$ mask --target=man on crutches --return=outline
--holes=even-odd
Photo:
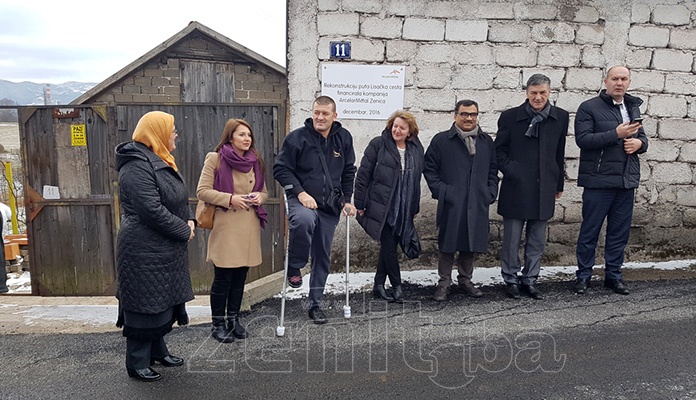
[[[293,131],[285,138],[273,169],[274,178],[280,183],[287,195],[289,230],[287,284],[295,289],[303,284],[301,270],[311,258],[309,301],[309,317],[317,324],[325,324],[327,319],[320,306],[330,269],[330,251],[335,230],[341,215],[352,216],[356,211],[351,202],[356,169],[352,135],[336,120],[337,115],[335,102],[329,96],[320,96],[313,102],[312,117],[306,120],[304,126]]]

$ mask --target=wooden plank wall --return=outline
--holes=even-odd
[[[165,106],[148,104],[98,108],[80,108],[80,116],[72,118],[52,118],[52,107],[20,108],[20,128],[26,184],[41,193],[43,185],[59,186],[62,199],[40,201],[41,210],[33,221],[28,221],[29,249],[32,262],[32,289],[34,295],[113,295],[116,287],[116,263],[115,244],[119,220],[117,174],[115,170],[114,148],[118,143],[129,140],[140,117],[148,111],[161,110],[175,115],[179,139],[174,155],[183,177],[188,186],[192,211],[196,205],[195,191],[205,156],[219,142],[225,122],[230,118],[243,118],[251,124],[258,148],[266,163],[266,182],[270,197],[268,205],[269,223],[262,235],[263,265],[251,269],[248,282],[283,269],[284,213],[280,210],[279,189],[272,177],[272,166],[283,136],[278,134],[278,105],[212,105],[208,104]],[[207,295],[213,276],[213,266],[205,261],[208,232],[200,229],[189,247],[189,259],[194,292]],[[70,124],[86,124],[87,148],[73,148],[69,140]]]
[[[250,282],[282,269],[284,253],[282,245],[284,234],[284,213],[281,213],[277,185],[272,176],[272,167],[278,147],[277,140],[279,141],[277,115],[278,105],[216,105],[204,104],[194,105],[188,104],[184,106],[127,105],[117,107],[119,131],[117,136],[120,141],[129,140],[135,126],[142,115],[155,109],[173,114],[179,135],[177,149],[173,152],[178,168],[188,187],[192,210],[196,208],[196,189],[206,154],[214,149],[221,137],[224,125],[229,118],[242,118],[251,124],[255,139],[255,145],[261,153],[266,165],[266,183],[269,194],[269,201],[266,207],[269,214],[268,224],[262,235],[263,263],[258,267],[250,269],[248,280]],[[195,239],[189,244],[189,262],[194,292],[207,294],[213,279],[213,266],[206,261],[208,232],[198,228]]]
[[[79,109],[79,116],[57,119],[53,118],[53,108],[20,109],[22,123],[20,129],[24,158],[25,184],[41,193],[44,185],[59,186],[61,198],[56,200],[44,200],[37,203],[42,209],[34,219],[27,222],[30,257],[32,261],[32,292],[36,295],[100,295],[113,293],[116,274],[115,270],[113,216],[105,161],[107,152],[107,122],[88,109]],[[73,147],[70,140],[71,136],[70,127],[74,124],[86,124],[87,147]]]

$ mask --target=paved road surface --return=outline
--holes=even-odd
[[[450,301],[440,304],[428,300],[433,288],[406,287],[411,301],[402,307],[384,304],[363,296],[351,297],[352,320],[342,319],[343,296],[329,297],[331,323],[322,327],[307,323],[302,301],[289,302],[285,338],[274,336],[280,301],[273,299],[257,305],[243,318],[254,337],[223,346],[208,337],[209,327],[204,324],[175,329],[167,338],[172,353],[187,358],[186,367],[157,369],[165,376],[156,383],[140,383],[127,377],[124,367],[124,338],[117,332],[77,334],[25,334],[0,336],[0,399],[146,399],[155,398],[178,399],[376,399],[461,398],[472,399],[696,399],[696,307],[696,279],[631,283],[630,296],[621,296],[595,286],[587,296],[575,296],[564,283],[541,284],[546,297],[544,301],[505,299],[501,287],[486,287],[483,299],[470,299],[460,293],[452,296]]]

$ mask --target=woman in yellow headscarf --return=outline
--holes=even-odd
[[[142,381],[152,381],[160,379],[161,375],[150,367],[156,362],[166,367],[183,366],[184,360],[170,354],[163,338],[171,329],[175,320],[181,325],[188,324],[188,319],[184,304],[194,298],[188,267],[187,244],[194,236],[194,218],[188,203],[188,190],[181,176],[171,153],[176,147],[177,132],[173,115],[158,111],[145,113],[139,121],[133,133],[132,140],[116,146],[116,168],[119,172],[119,188],[121,207],[121,220],[117,248],[119,316],[118,326],[123,326],[123,335],[127,338],[126,355],[126,366],[129,376]]]

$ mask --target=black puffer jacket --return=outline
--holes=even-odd
[[[628,155],[624,150],[623,139],[617,138],[616,128],[622,121],[620,110],[615,106],[611,97],[606,94],[606,90],[602,90],[599,96],[583,102],[578,109],[575,120],[575,137],[576,143],[581,150],[578,174],[578,186],[600,189],[623,188],[628,189],[638,187],[640,179],[640,167],[638,155],[647,151],[648,145],[648,140],[642,127],[635,136],[643,142],[643,146],[636,153]],[[640,116],[639,107],[643,102],[640,98],[626,94],[623,99],[631,120]]]
[[[117,297],[123,310],[147,314],[159,313],[175,305],[184,303],[194,298],[188,266],[188,254],[187,250],[190,231],[187,221],[194,218],[189,207],[187,187],[178,173],[144,145],[136,142],[126,142],[116,146],[116,168],[119,172],[119,190],[122,213],[117,248],[118,280]]]
[[[362,217],[358,216],[358,221],[368,234],[375,240],[380,240],[381,233],[388,215],[393,196],[401,171],[401,163],[397,148],[390,131],[384,130],[380,136],[371,140],[366,149],[356,176],[354,200],[356,209],[366,211]],[[420,184],[424,163],[424,148],[416,136],[413,140],[407,142],[406,154],[414,159],[413,177],[416,181],[413,186],[415,188],[411,202],[412,206],[409,214],[405,217],[410,220],[419,212],[420,192]]]

